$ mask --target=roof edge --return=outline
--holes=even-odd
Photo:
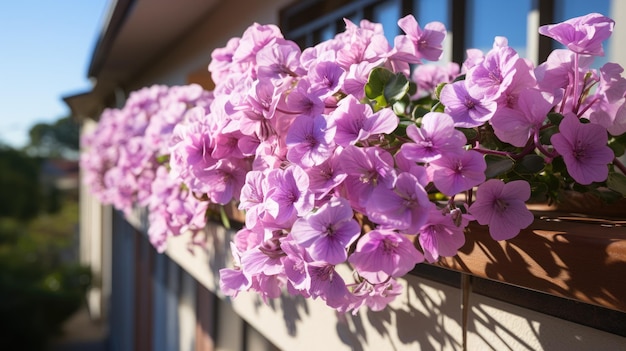
[[[88,78],[96,77],[101,69],[108,53],[118,33],[131,11],[137,0],[114,0],[110,6],[108,19],[104,24],[99,36],[97,43],[93,51],[87,75]]]

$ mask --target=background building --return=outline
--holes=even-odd
[[[283,297],[265,306],[257,296],[242,294],[233,301],[219,295],[217,270],[228,263],[226,230],[217,224],[209,224],[207,248],[189,255],[186,238],[172,239],[165,254],[157,254],[146,237],[147,215],[140,209],[130,218],[96,202],[83,187],[81,191],[81,260],[92,267],[95,283],[88,297],[90,315],[108,324],[110,350],[334,350],[469,349],[623,349],[626,344],[626,313],[611,308],[601,307],[436,267],[424,265],[406,279],[407,293],[388,309],[380,313],[362,312],[357,315],[338,315],[319,301]],[[590,12],[600,12],[617,20],[616,30],[607,48],[607,59],[626,66],[626,52],[620,44],[626,40],[626,3],[618,0],[448,0],[308,0],[304,1],[278,0],[251,1],[241,0],[185,0],[175,1],[149,0],[111,0],[107,20],[93,54],[88,74],[95,82],[91,91],[65,98],[75,117],[82,118],[84,131],[94,127],[102,108],[113,106],[121,107],[130,92],[154,84],[176,85],[198,83],[208,89],[214,87],[207,68],[212,50],[224,46],[229,38],[240,35],[253,22],[278,24],[287,38],[305,47],[326,39],[343,30],[343,17],[356,21],[363,18],[382,23],[391,42],[398,31],[396,19],[413,12],[420,25],[435,20],[443,22],[450,31],[446,44],[447,60],[462,62],[467,47],[489,49],[495,35],[505,35],[520,54],[536,62],[543,60],[554,46],[553,42],[536,34],[539,23],[553,23]]]

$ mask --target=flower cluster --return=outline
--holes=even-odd
[[[411,14],[397,21],[404,33],[389,44],[380,25],[363,19],[358,25],[345,19],[346,30],[332,39],[302,50],[284,37],[276,26],[255,24],[214,52],[209,68],[216,86],[206,104],[187,100],[188,107],[171,128],[160,130],[166,143],[150,155],[169,154],[169,168],[144,166],[126,172],[123,166],[131,154],[136,165],[146,142],[134,143],[132,136],[141,134],[159,113],[150,114],[156,91],[142,101],[141,113],[109,110],[103,114],[100,129],[112,129],[90,139],[98,150],[85,154],[94,172],[90,182],[103,200],[126,206],[136,200],[141,205],[143,176],[153,182],[149,199],[152,225],[183,230],[185,225],[199,227],[207,207],[169,199],[185,192],[188,198],[224,205],[234,200],[245,214],[245,223],[232,239],[233,267],[221,269],[220,286],[225,294],[235,296],[242,291],[256,291],[264,300],[279,297],[283,292],[321,300],[338,311],[355,311],[364,306],[380,311],[402,291],[396,279],[408,273],[418,263],[455,255],[465,241],[465,229],[472,220],[487,226],[494,240],[511,239],[535,220],[525,203],[530,200],[557,201],[560,191],[569,189],[590,192],[609,200],[626,196],[626,170],[619,159],[626,145],[626,80],[621,67],[613,62],[593,70],[593,57],[603,55],[602,43],[612,33],[614,21],[597,13],[542,27],[540,31],[568,48],[554,50],[547,60],[536,66],[509,47],[505,37],[497,37],[490,52],[469,49],[463,66],[426,64],[441,58],[446,29],[439,21],[420,26]]]
[[[203,228],[206,224],[205,213],[208,207],[206,202],[199,201],[177,179],[170,176],[166,161],[174,129],[186,123],[185,116],[195,109],[200,111],[203,116],[209,112],[209,105],[212,100],[212,94],[195,85],[169,87],[161,85],[156,85],[132,92],[122,109],[107,109],[102,113],[97,129],[83,135],[81,142],[82,150],[80,162],[84,182],[99,201],[105,204],[112,204],[115,208],[129,214],[135,205],[145,206],[149,209],[150,224],[149,233],[152,244],[160,251],[164,250],[167,237],[171,235],[178,235],[187,230]]]

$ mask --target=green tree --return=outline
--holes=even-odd
[[[39,180],[39,163],[37,159],[28,156],[21,151],[6,147],[0,146],[0,217],[13,217],[21,220],[25,220],[33,218],[40,212],[42,202],[41,199],[42,195]]]
[[[70,116],[59,119],[52,123],[38,123],[31,127],[29,134],[30,140],[25,149],[29,154],[44,157],[55,157],[74,158],[77,156],[79,148],[79,141],[80,125]]]

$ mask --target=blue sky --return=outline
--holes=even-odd
[[[61,97],[89,90],[91,86],[87,78],[88,67],[94,47],[101,30],[108,8],[108,0],[22,0],[3,2],[0,8],[0,142],[15,147],[23,147],[28,140],[28,132],[31,126],[39,122],[52,122],[71,113],[63,101]]]

